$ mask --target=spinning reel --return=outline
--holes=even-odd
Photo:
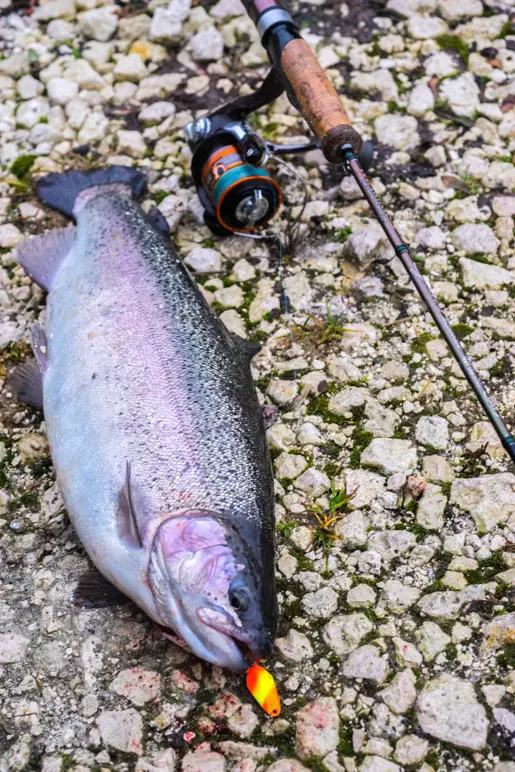
[[[283,201],[281,186],[268,172],[266,165],[271,156],[301,153],[320,147],[318,140],[296,145],[282,145],[264,140],[252,130],[246,119],[251,112],[276,99],[284,91],[273,70],[260,88],[254,93],[226,104],[209,115],[190,122],[184,129],[185,136],[192,151],[191,170],[197,193],[204,210],[204,222],[217,235],[228,235],[232,233],[249,233],[258,230],[276,215]],[[367,170],[372,162],[372,146],[370,142],[364,142],[359,155],[361,165]]]

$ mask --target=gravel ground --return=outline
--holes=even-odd
[[[202,224],[181,129],[192,116],[258,83],[266,71],[266,58],[238,0],[118,3],[100,0],[41,0],[32,10],[24,0],[0,0],[0,303],[0,409],[0,770],[162,770],[247,772],[449,770],[515,771],[515,473],[442,341],[351,182],[325,166],[318,150],[294,161],[310,195],[297,232],[291,225],[303,196],[301,186],[289,169],[275,167],[288,203],[272,227],[286,243],[284,285],[294,311],[282,314],[277,250],[272,241],[214,238]],[[200,663],[166,640],[134,605],[88,611],[73,607],[70,590],[89,562],[67,519],[54,478],[40,412],[16,405],[4,377],[28,355],[27,330],[43,314],[44,295],[16,265],[13,248],[21,239],[65,222],[35,201],[32,181],[42,173],[115,162],[146,167],[151,184],[144,206],[158,205],[170,224],[175,243],[225,324],[238,334],[263,341],[252,366],[263,401],[278,406],[278,420],[269,430],[277,483],[277,571],[281,617],[276,653],[269,665],[284,701],[281,719],[269,720],[246,691],[242,679]],[[512,241],[515,210],[515,27],[512,0],[312,0],[290,5],[344,98],[357,128],[376,143],[374,179],[403,236],[414,245],[419,264],[509,424],[515,427],[515,260]],[[308,137],[306,127],[284,98],[252,119],[264,136],[279,141]]]

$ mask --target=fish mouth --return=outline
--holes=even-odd
[[[248,636],[236,629],[229,630],[220,625],[218,625],[213,621],[208,621],[201,619],[203,623],[223,637],[234,646],[238,649],[246,663],[247,667],[256,662],[260,662],[265,658],[264,653],[260,651],[253,645]]]

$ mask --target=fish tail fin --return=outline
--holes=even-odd
[[[71,170],[61,173],[52,173],[43,177],[37,182],[36,190],[39,200],[66,215],[72,216],[76,198],[83,191],[89,188],[105,185],[118,184],[128,186],[131,190],[134,197],[139,198],[145,190],[147,182],[146,176],[141,170],[119,165],[114,165],[84,172],[76,170]]]

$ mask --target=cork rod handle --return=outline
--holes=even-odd
[[[351,125],[350,120],[338,94],[309,45],[302,39],[294,39],[287,43],[281,54],[281,68],[296,97],[300,111],[321,144],[321,149],[329,162],[336,163],[341,161],[340,147],[346,144],[352,145],[354,152],[358,154],[362,143],[361,137]]]

